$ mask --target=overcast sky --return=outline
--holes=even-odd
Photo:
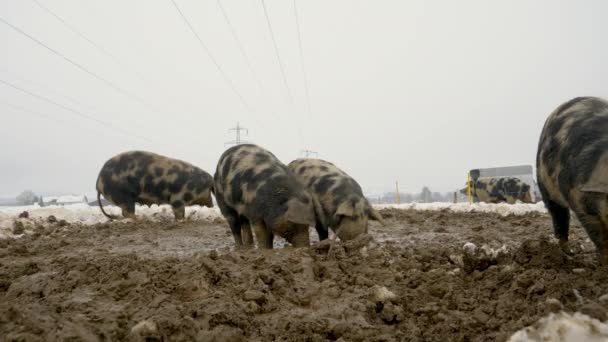
[[[297,0],[305,69],[303,73],[293,1],[265,0],[289,90],[283,81],[261,0],[221,0],[248,59],[244,59],[216,0],[175,0],[228,78],[224,78],[169,0],[36,0],[106,52],[102,52],[31,0],[4,0],[0,2],[0,17],[99,77],[90,75],[0,21],[0,80],[47,98],[63,107],[44,102],[0,82],[0,197],[13,196],[28,188],[40,194],[94,193],[97,173],[107,158],[126,150],[143,149],[188,161],[212,173],[230,135],[227,130],[238,122],[250,129],[247,139],[269,149],[286,163],[300,156],[301,149],[312,149],[353,176],[370,195],[393,190],[397,178],[402,191],[417,192],[426,184],[434,191],[450,191],[462,186],[470,168],[533,164],[540,130],[548,114],[561,103],[578,95],[608,96],[608,49],[606,45],[608,1],[513,1]],[[310,94],[310,113],[306,109],[305,74]],[[230,81],[251,109],[246,108],[229,85]]]

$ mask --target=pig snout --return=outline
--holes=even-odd
[[[339,225],[336,230],[336,235],[343,241],[353,240],[358,236],[367,232],[368,222],[367,218],[362,218],[354,219],[347,217],[343,217]]]

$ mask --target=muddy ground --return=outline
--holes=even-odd
[[[581,311],[605,321],[607,308],[600,298],[608,292],[608,273],[596,265],[592,247],[579,225],[572,227],[571,240],[578,254],[569,259],[559,251],[552,237],[549,217],[539,214],[506,217],[485,213],[425,212],[389,209],[381,212],[387,219],[387,226],[371,225],[370,235],[349,243],[326,241],[306,249],[280,248],[270,251],[250,250],[234,252],[232,238],[224,221],[157,222],[117,223],[88,226],[48,224],[37,228],[35,233],[16,240],[0,240],[0,341],[272,341],[504,341],[514,332],[531,324],[552,310]]]

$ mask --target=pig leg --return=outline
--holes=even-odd
[[[573,254],[569,247],[568,243],[569,229],[570,217],[570,213],[569,209],[561,206],[557,203],[543,197],[546,206],[552,218],[554,233],[555,237],[559,240],[559,245],[563,252],[570,256],[574,255]]]
[[[320,242],[321,241],[327,239],[329,234],[328,231],[328,229],[321,224],[319,223],[317,223],[315,227],[316,230],[318,234]]]
[[[233,209],[227,206],[224,201],[222,196],[218,195],[216,198],[221,212],[227,221],[230,227],[233,236],[235,240],[236,248],[241,248],[243,245],[243,241],[241,235],[241,225],[238,213]]]
[[[243,246],[248,247],[253,247],[253,243],[254,245],[252,230],[249,221],[246,217],[242,216],[239,216]]]
[[[185,216],[185,206],[181,205],[183,206],[177,207],[172,205],[172,207],[176,222],[177,221],[184,220]]]
[[[243,245],[247,247],[253,247],[253,243],[254,245],[252,230],[250,225],[249,222],[243,222],[245,223],[241,223],[241,233],[243,241]]]
[[[122,214],[124,218],[131,219],[136,219],[135,212],[135,202],[128,202],[130,203],[120,205],[120,207],[122,210]]]
[[[538,185],[544,204],[552,218],[553,227],[555,236],[559,241],[559,245],[562,251],[571,257],[573,254],[568,245],[570,214],[569,208],[564,207],[551,200],[549,195],[542,181],[539,176]]]
[[[269,249],[273,249],[273,242],[274,236],[272,232],[262,223],[258,223],[254,226],[256,238],[259,248]]]
[[[243,248],[244,245],[242,236],[241,231],[242,227],[238,214],[234,214],[236,215],[224,215],[226,218],[229,224],[232,233],[235,240],[236,246],[238,248]]]
[[[586,213],[582,213],[578,212],[576,214],[579,220],[587,233],[589,237],[596,247],[598,252],[599,256],[600,263],[604,265],[608,265],[608,244],[606,240],[606,236],[608,232],[608,228],[600,218],[599,215],[594,215]]]
[[[310,245],[309,236],[309,227],[306,225],[301,225],[295,228],[295,234],[291,235],[287,242],[289,242],[296,248],[307,247]]]

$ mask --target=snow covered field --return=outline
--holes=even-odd
[[[41,207],[37,205],[16,207],[0,207],[0,238],[19,236],[21,234],[13,234],[14,221],[19,221],[24,224],[26,231],[36,224],[45,224],[49,216],[53,216],[59,221],[64,220],[68,223],[75,223],[87,225],[92,225],[109,221],[96,206],[90,206],[86,204],[73,204],[75,205]],[[390,205],[375,205],[377,209],[389,208],[408,209],[424,211],[430,211],[449,210],[455,212],[494,212],[503,215],[522,215],[532,212],[546,213],[543,203],[531,204],[494,204],[478,203],[471,205],[467,203],[414,203],[412,204]],[[153,206],[140,206],[136,207],[136,215],[140,218],[156,221],[173,220],[173,215],[170,205]],[[186,218],[193,220],[200,220],[213,219],[222,217],[217,207],[211,208],[195,206],[186,208]],[[120,208],[113,206],[103,207],[109,214],[120,215]],[[25,211],[29,214],[29,219],[19,219],[19,214]]]
[[[374,205],[374,207],[380,209],[387,208],[408,209],[426,211],[435,211],[447,209],[454,212],[488,212],[497,213],[503,215],[522,215],[533,212],[547,213],[547,212],[542,202],[533,204],[519,203],[513,205],[505,203],[496,204],[482,203],[475,203],[471,205],[467,203],[456,203],[437,202],[433,203],[418,203],[398,204]]]
[[[14,222],[17,220],[23,223],[26,229],[31,228],[38,223],[45,224],[50,216],[54,216],[57,221],[65,220],[68,223],[75,223],[87,225],[92,225],[109,221],[107,217],[102,214],[99,207],[85,204],[73,204],[75,205],[41,207],[37,205],[16,207],[0,207],[0,238],[15,237],[21,234],[13,234]],[[169,205],[164,205],[160,206],[154,205],[150,207],[144,206],[138,206],[136,209],[136,215],[140,218],[156,221],[171,220],[174,218],[172,210]],[[186,207],[186,218],[193,220],[199,220],[220,218],[221,215],[218,208],[211,208],[196,206]],[[112,206],[107,206],[103,208],[109,215],[120,215],[121,211],[118,207]],[[28,219],[20,219],[19,215],[26,210],[29,215]]]

